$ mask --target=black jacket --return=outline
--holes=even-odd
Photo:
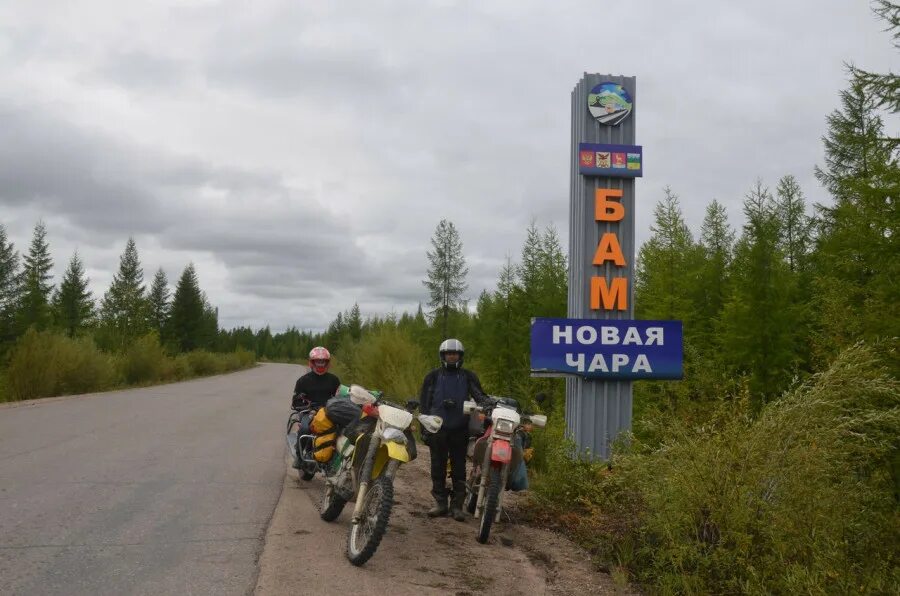
[[[337,376],[329,372],[319,375],[311,371],[299,378],[296,382],[294,390],[294,396],[303,393],[309,401],[316,405],[324,406],[328,399],[334,396],[340,385],[340,381]]]
[[[472,371],[463,368],[455,369],[445,369],[441,367],[433,370],[426,375],[420,393],[420,408],[422,413],[442,416],[445,420],[444,429],[449,430],[455,430],[464,423],[462,411],[463,404],[460,400],[451,410],[444,409],[441,404],[434,403],[435,397],[435,390],[442,376],[452,377],[458,375],[462,376],[466,382],[466,395],[462,398],[470,397],[479,403],[485,403],[487,397],[476,374]]]

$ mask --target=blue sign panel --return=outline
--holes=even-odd
[[[682,321],[612,320],[548,318],[534,318],[531,327],[531,372],[539,374],[557,374],[609,380],[660,379],[682,379],[683,373]]]
[[[579,143],[579,170],[582,175],[631,178],[642,177],[642,146],[609,144]]]

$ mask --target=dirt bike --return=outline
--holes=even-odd
[[[322,470],[321,464],[315,460],[312,454],[315,435],[310,431],[304,434],[299,433],[301,422],[304,418],[311,420],[320,406],[312,406],[312,403],[302,394],[295,397],[292,406],[292,410],[287,423],[287,441],[290,452],[294,460],[294,466],[298,471],[300,478],[305,481],[310,481],[316,473]]]
[[[375,553],[386,531],[393,505],[393,480],[401,464],[408,462],[416,457],[415,443],[410,427],[418,402],[410,399],[405,408],[380,397],[376,397],[359,385],[351,385],[349,398],[363,409],[360,420],[345,428],[337,439],[336,452],[329,465],[320,510],[320,517],[326,521],[333,521],[339,516],[347,502],[356,499],[345,554],[352,564],[361,566]],[[418,420],[430,432],[438,432],[443,420],[438,416],[419,415]]]
[[[486,429],[483,435],[475,441],[471,455],[473,466],[466,483],[467,494],[465,504],[466,510],[480,520],[477,536],[478,543],[486,543],[493,523],[500,520],[504,490],[508,487],[510,470],[516,470],[522,461],[528,425],[543,428],[546,424],[546,416],[538,414],[521,414],[516,401],[508,398],[491,399],[489,405],[479,406],[475,401],[465,401],[463,411],[473,417],[485,414]]]

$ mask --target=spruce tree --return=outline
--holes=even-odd
[[[121,256],[119,270],[114,276],[110,287],[102,299],[100,315],[104,338],[103,342],[106,348],[121,350],[126,348],[137,338],[145,334],[150,328],[148,317],[148,309],[143,282],[143,273],[134,239],[129,237],[125,250]]]
[[[167,276],[162,268],[159,268],[155,275],[150,288],[148,296],[148,301],[150,324],[152,328],[158,332],[160,338],[164,338],[164,332],[169,315],[171,293],[168,284]]]
[[[351,338],[355,341],[359,341],[362,333],[362,322],[360,310],[358,303],[354,303],[346,318],[348,330]]]
[[[786,175],[780,179],[776,190],[777,200],[777,216],[780,222],[781,234],[779,245],[788,262],[789,267],[792,272],[805,269],[811,241],[811,221],[806,212],[806,206],[802,190],[793,175]]]
[[[702,339],[701,344],[715,350],[718,341],[714,334],[715,326],[729,295],[729,270],[732,260],[735,234],[728,221],[725,207],[715,200],[707,206],[701,229],[700,246],[702,257],[696,286],[698,314],[697,318],[698,332]]]
[[[178,347],[183,353],[202,347],[206,323],[204,319],[207,315],[207,306],[200,289],[194,265],[190,263],[184,270],[177,284],[171,306],[167,335]],[[271,343],[271,332],[268,337]]]
[[[463,246],[454,224],[443,218],[439,223],[431,240],[432,250],[427,252],[429,264],[427,279],[422,282],[428,288],[430,295],[429,305],[433,316],[441,321],[442,338],[447,338],[449,332],[448,325],[451,311],[463,306],[463,295],[468,287],[465,280],[468,270],[462,250]]]
[[[88,288],[89,280],[86,276],[83,265],[76,250],[71,258],[62,280],[53,298],[53,311],[56,326],[61,329],[70,337],[74,337],[83,329],[92,325],[95,313],[95,307],[91,292]]]
[[[797,359],[795,352],[796,320],[790,298],[793,287],[793,279],[779,247],[780,225],[777,206],[769,190],[759,180],[744,201],[745,226],[743,234],[737,245],[732,274],[733,291],[722,315],[724,355],[734,371],[749,374],[751,394],[757,407],[777,396],[785,389],[794,372]]]
[[[637,317],[643,319],[670,319],[687,321],[693,318],[695,312],[692,296],[692,289],[698,266],[699,250],[684,220],[677,195],[670,188],[665,187],[665,197],[654,208],[654,222],[651,226],[652,237],[640,248],[637,265],[635,291]]]
[[[19,269],[19,257],[12,242],[8,240],[5,226],[0,223],[0,348],[14,341],[16,336],[15,321],[16,308],[20,289],[21,275]]]
[[[48,328],[52,321],[52,315],[50,303],[52,289],[51,278],[52,261],[46,237],[46,228],[41,220],[35,227],[31,244],[28,253],[24,258],[21,291],[17,312],[17,327],[20,334],[32,326],[40,330]]]

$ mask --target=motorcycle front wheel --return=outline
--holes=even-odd
[[[366,492],[361,519],[352,525],[348,536],[346,548],[346,555],[349,561],[356,566],[360,566],[370,559],[377,549],[386,531],[393,504],[393,490],[392,479],[387,476],[379,476],[371,485]]]
[[[493,522],[495,518],[499,504],[502,478],[501,468],[492,466],[489,475],[489,485],[486,491],[485,503],[479,527],[477,538],[478,542],[483,544],[487,542]]]
[[[481,473],[479,467],[473,467],[467,485],[467,490],[466,499],[464,505],[467,512],[471,515],[475,514],[477,507],[479,481]]]
[[[327,482],[324,490],[322,499],[319,505],[321,519],[327,522],[334,521],[339,516],[347,502],[346,500],[339,496],[334,488],[330,483]]]

